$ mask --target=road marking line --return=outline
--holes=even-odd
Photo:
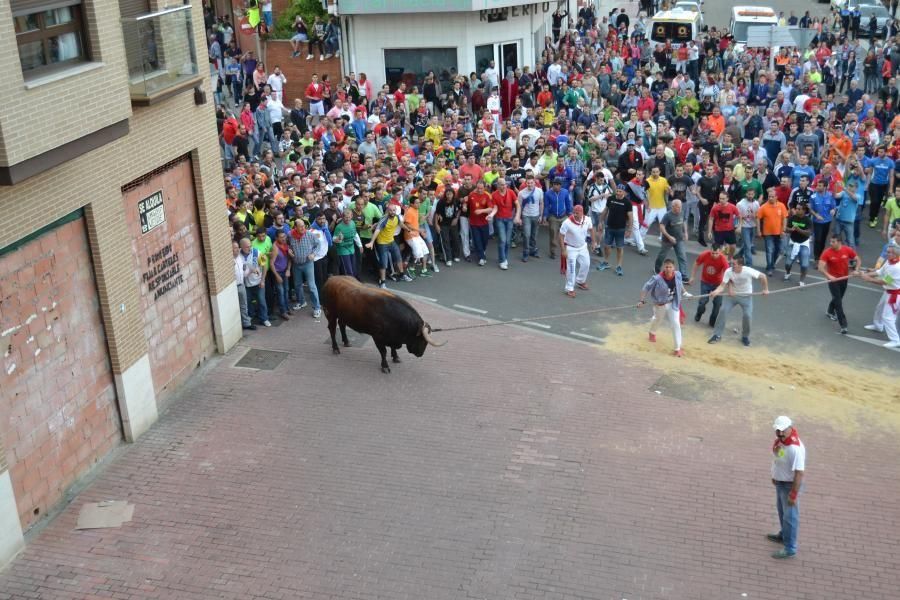
[[[457,304],[453,304],[453,307],[463,310],[472,312],[484,315],[489,313],[488,311],[477,308],[471,307],[464,305]]]
[[[605,340],[601,338],[581,333],[580,332],[570,331],[569,333],[570,335],[600,343],[605,343]]]
[[[896,352],[900,352],[900,348],[884,348],[883,344],[886,342],[878,340],[863,337],[850,334],[847,334],[846,337],[877,346],[882,348],[886,350],[891,350]]]
[[[545,329],[551,329],[551,326],[546,324],[539,323],[530,321],[523,321],[522,324],[540,328]]]

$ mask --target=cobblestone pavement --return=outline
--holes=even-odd
[[[797,424],[809,449],[807,489],[801,500],[800,554],[791,561],[773,561],[765,534],[774,530],[774,493],[768,476],[772,413],[758,414],[751,401],[707,393],[697,401],[653,369],[639,369],[597,347],[508,326],[440,334],[451,342],[419,359],[403,351],[391,375],[381,375],[373,343],[359,338],[340,357],[330,354],[325,325],[304,314],[279,327],[253,333],[244,344],[194,380],[147,435],[125,450],[55,520],[30,540],[26,550],[0,576],[0,599],[292,599],[341,600],[540,599],[894,599],[900,586],[898,451],[895,438],[870,432],[846,433],[817,422]],[[73,531],[82,503],[124,498],[136,505],[134,520],[119,529]],[[234,368],[247,346],[291,353],[273,372]],[[446,328],[472,319],[419,303],[425,318]]]

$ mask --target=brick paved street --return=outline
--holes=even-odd
[[[403,351],[391,375],[381,375],[371,341],[332,357],[325,327],[305,314],[275,329],[255,332],[237,349],[194,380],[150,432],[126,450],[0,574],[1,599],[418,599],[775,599],[892,599],[900,588],[898,448],[896,438],[881,432],[846,433],[818,422],[797,422],[809,451],[807,490],[801,501],[800,555],[790,562],[773,561],[764,534],[774,529],[774,495],[768,475],[772,413],[758,414],[750,401],[712,393],[697,401],[654,392],[660,371],[630,369],[628,361],[591,346],[517,328],[486,328],[438,335],[451,343],[418,359]],[[134,520],[119,529],[73,531],[81,504],[106,499],[124,499],[136,504]],[[291,353],[273,372],[232,367],[248,346]],[[427,320],[445,327],[472,321],[433,306],[418,304]]]

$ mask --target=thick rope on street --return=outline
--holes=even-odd
[[[527,318],[520,318],[444,328],[433,328],[431,332],[446,332],[488,327],[526,323],[566,317],[580,316],[624,310],[635,310],[641,306],[636,303],[631,304],[593,309],[573,312],[538,316]],[[793,287],[776,290],[771,290],[767,293],[762,291],[745,294],[734,294],[734,296],[748,297],[753,296],[769,296],[782,293],[805,290],[809,288],[819,286],[838,281],[847,280],[851,276],[847,276],[824,281],[808,283],[804,286]],[[697,300],[710,297],[710,294],[684,296],[682,300]]]

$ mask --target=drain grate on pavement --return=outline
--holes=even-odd
[[[274,370],[289,356],[289,352],[267,350],[251,348],[235,365],[236,367],[249,368],[263,370]]]

